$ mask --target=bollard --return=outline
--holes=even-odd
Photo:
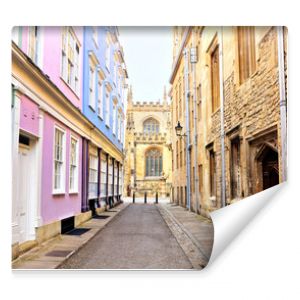
[[[156,198],[155,203],[158,204],[158,192],[156,192]]]
[[[147,201],[147,192],[145,192],[144,197],[144,202],[146,205]]]
[[[135,192],[133,192],[133,203],[135,203]]]

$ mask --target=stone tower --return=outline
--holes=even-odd
[[[127,122],[125,137],[125,165],[124,188],[124,195],[131,197],[134,191],[137,197],[142,197],[146,191],[149,197],[154,197],[157,191],[160,197],[167,197],[170,195],[172,171],[172,157],[169,145],[171,141],[170,134],[170,128],[171,124],[170,115],[170,106],[167,100],[166,88],[164,88],[163,101],[144,102],[134,101],[132,89],[130,86],[128,94],[128,103],[126,116]]]

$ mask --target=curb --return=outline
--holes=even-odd
[[[158,209],[162,217],[165,221],[167,225],[175,237],[177,241],[188,258],[192,264],[195,269],[199,269],[199,265],[202,269],[208,264],[209,260],[209,257],[207,257],[201,248],[201,246],[199,243],[191,233],[186,229],[182,223],[178,221],[170,211],[162,205],[158,205]],[[198,261],[196,264],[195,259],[192,258],[187,250],[188,248],[183,246],[176,233],[173,228],[171,228],[169,223],[165,216],[162,214],[166,214],[173,224],[180,228],[192,244],[199,252],[200,256],[207,262],[203,264],[203,262],[199,264]]]

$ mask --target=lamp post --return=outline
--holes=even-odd
[[[176,135],[180,137],[187,136],[186,134],[181,134],[183,128],[180,123],[180,121],[178,121],[176,128],[175,126]]]

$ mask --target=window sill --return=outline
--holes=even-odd
[[[65,191],[61,191],[63,190],[59,191],[53,191],[52,194],[54,196],[65,195]]]
[[[103,121],[103,117],[98,114],[98,118],[102,121]]]
[[[69,191],[69,194],[72,195],[79,194],[79,191],[74,191],[76,190],[72,191]]]
[[[76,97],[79,101],[80,99],[79,93],[76,92],[70,84],[68,84],[66,80],[61,76],[60,77],[60,78],[63,82],[71,91]]]
[[[146,176],[145,175],[144,180],[153,180],[154,181],[163,179],[163,176]]]

